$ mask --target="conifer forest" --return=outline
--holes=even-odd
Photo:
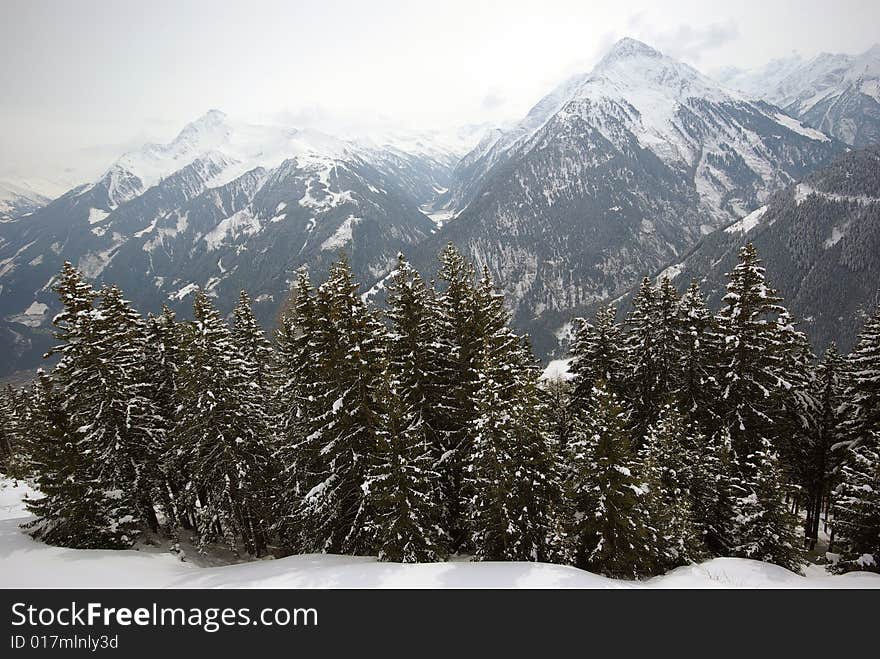
[[[680,292],[668,278],[644,279],[625,317],[611,304],[575,324],[567,378],[544,378],[527,338],[511,329],[503,298],[486,270],[479,271],[451,244],[440,253],[437,280],[426,281],[401,254],[377,305],[365,300],[344,254],[320,283],[300,269],[270,338],[264,334],[243,291],[230,318],[223,318],[204,289],[195,294],[191,320],[179,320],[170,309],[143,317],[115,285],[96,289],[68,262],[55,282],[64,310],[54,318],[54,364],[27,387],[3,391],[0,471],[33,481],[43,496],[29,501],[28,533],[47,544],[76,548],[128,548],[151,536],[194,543],[203,550],[219,544],[245,558],[322,552],[376,557],[389,562],[435,562],[462,553],[481,561],[538,561],[570,565],[617,578],[643,578],[716,556],[752,558],[800,571],[822,532],[829,535],[834,571],[880,570],[880,308],[866,319],[853,352],[842,355],[832,344],[818,356],[766,276],[754,246],[743,247],[719,308],[710,309],[696,281]]]

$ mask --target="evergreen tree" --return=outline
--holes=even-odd
[[[708,553],[715,556],[727,556],[732,554],[738,542],[738,530],[736,520],[739,500],[743,493],[741,485],[739,464],[728,432],[723,430],[701,443],[702,436],[697,438],[697,452],[691,468],[691,474],[689,487],[692,516],[696,537],[700,538]]]
[[[842,467],[841,482],[836,488],[834,507],[834,525],[835,541],[842,551],[841,559],[835,566],[836,571],[861,570],[880,572],[880,432],[871,432],[857,445],[849,450]]]
[[[848,384],[846,392],[847,410],[846,430],[848,443],[852,446],[856,446],[875,432],[880,432],[880,304],[872,317],[868,320],[859,335],[859,339],[848,360]]]
[[[637,475],[637,462],[628,433],[629,420],[624,409],[603,381],[599,381],[591,396],[591,403],[582,422],[577,423],[572,445],[574,472],[569,495],[575,511],[571,526],[574,560],[578,567],[610,576],[632,578],[650,574],[656,562],[656,551],[651,544],[652,538],[646,524],[646,493]]]
[[[88,451],[99,478],[106,488],[120,492],[120,496],[127,501],[136,519],[147,523],[154,532],[158,531],[158,521],[154,505],[159,479],[159,450],[165,429],[148,391],[149,386],[144,368],[144,332],[142,320],[123,298],[120,290],[114,286],[102,290],[100,306],[91,324],[89,354],[87,359],[69,363],[63,372],[69,408],[82,436],[81,445]]]
[[[815,358],[806,336],[795,328],[795,324],[788,311],[784,309],[779,315],[776,325],[776,340],[779,350],[780,359],[774,392],[779,402],[779,409],[775,412],[776,430],[775,445],[779,455],[784,478],[791,482],[798,482],[799,471],[803,454],[808,451],[815,431],[818,403],[813,394],[814,385],[812,381],[813,371],[812,364]]]
[[[657,417],[665,399],[676,388],[677,372],[677,320],[678,298],[668,278],[664,279],[658,292],[649,279],[645,278],[633,303],[634,307],[627,319],[624,355],[627,370],[624,379],[628,396],[633,407],[633,436],[640,439]]]
[[[610,305],[597,311],[595,322],[591,324],[584,319],[577,319],[578,328],[571,349],[570,371],[574,376],[572,382],[572,403],[575,410],[583,409],[587,406],[594,387],[599,380],[603,380],[614,390],[618,390],[622,377],[621,371],[622,367],[621,359],[623,347],[620,328],[616,321],[616,309]]]
[[[317,342],[321,347],[315,396],[319,414],[309,420],[309,432],[298,449],[307,456],[321,456],[312,464],[316,471],[305,475],[302,488],[305,493],[298,514],[303,530],[304,550],[309,551],[325,551],[333,553],[368,554],[372,547],[367,527],[368,517],[364,488],[370,462],[378,451],[383,413],[381,379],[385,366],[385,337],[382,325],[360,299],[348,261],[344,258],[332,266],[327,281],[318,288],[316,302]]]
[[[146,396],[150,399],[155,413],[156,427],[164,430],[158,438],[157,458],[158,462],[157,499],[161,504],[166,520],[166,525],[172,533],[179,527],[190,530],[195,523],[195,512],[187,509],[181,493],[186,483],[186,465],[178,460],[179,445],[172,431],[180,398],[180,385],[178,372],[184,358],[182,351],[182,327],[176,320],[174,312],[165,306],[160,316],[149,315],[145,323],[144,360],[143,366]]]
[[[96,478],[89,454],[83,450],[81,437],[65,407],[65,395],[41,369],[34,385],[27,430],[31,445],[31,457],[37,488],[41,494],[40,498],[26,500],[26,508],[37,517],[26,525],[33,536],[49,544],[82,549],[112,549],[129,547],[136,539],[138,529],[123,493],[118,490],[106,490]]]
[[[429,291],[419,275],[400,253],[397,266],[387,287],[387,317],[390,323],[386,372],[387,392],[382,397],[387,403],[382,422],[377,459],[368,477],[374,531],[382,556],[401,562],[434,560],[446,551],[447,538],[444,529],[448,523],[438,472],[434,468],[442,456],[445,444],[442,431],[443,419],[441,413],[442,394],[439,390],[437,337]]]
[[[442,396],[438,409],[441,418],[439,430],[444,442],[443,451],[436,466],[442,477],[442,485],[447,516],[447,529],[453,550],[466,547],[467,541],[463,488],[464,466],[471,449],[470,431],[477,415],[476,398],[479,385],[480,357],[484,333],[475,310],[474,269],[450,242],[440,255],[439,286],[434,307],[434,321],[437,327],[438,389]]]
[[[538,375],[528,346],[506,326],[507,315],[503,307],[503,298],[495,292],[489,275],[485,272],[477,292],[478,312],[485,328],[478,395],[478,414],[473,423],[473,446],[468,458],[464,485],[467,496],[468,523],[476,557],[482,560],[554,560],[562,549],[562,532],[556,517],[563,497],[561,471],[557,459],[558,453],[547,432],[545,411],[540,402],[537,380]]]
[[[827,348],[821,363],[816,367],[812,385],[812,397],[817,402],[809,434],[799,446],[795,467],[797,482],[803,487],[807,513],[804,528],[807,548],[813,550],[817,542],[822,509],[831,492],[834,473],[837,469],[838,458],[833,448],[844,440],[843,421],[845,374],[845,362],[833,343]]]
[[[657,421],[649,428],[640,455],[643,487],[648,493],[648,500],[645,508],[648,514],[648,527],[652,538],[652,545],[658,556],[657,571],[663,571],[691,562],[702,553],[701,540],[697,535],[693,519],[690,489],[696,457],[696,444],[692,429],[688,428],[674,406],[667,404],[661,410]]]
[[[743,457],[759,450],[765,438],[774,438],[777,434],[779,401],[778,390],[782,360],[778,340],[776,318],[785,311],[778,296],[766,283],[763,268],[751,242],[740,250],[740,261],[728,278],[727,293],[723,300],[724,306],[719,313],[717,319],[724,341],[718,373],[725,424],[730,430],[735,451]]]
[[[10,474],[17,448],[15,438],[16,433],[15,406],[14,393],[10,386],[0,392],[0,473]]]
[[[364,486],[366,515],[365,531],[380,559],[402,563],[439,561],[445,554],[446,536],[441,524],[442,512],[440,507],[439,474],[433,470],[434,460],[431,446],[425,441],[427,436],[421,416],[407,414],[407,404],[393,390],[394,382],[385,395],[387,405],[378,439],[378,447],[368,470]]]
[[[276,379],[278,401],[275,425],[278,440],[276,458],[280,471],[275,527],[287,547],[295,550],[303,545],[300,511],[301,500],[323,469],[322,448],[312,435],[313,430],[312,421],[321,415],[321,367],[330,348],[327,342],[332,338],[325,332],[319,333],[315,294],[307,269],[301,268],[276,335],[276,356],[278,373]]]
[[[739,542],[734,551],[735,555],[777,564],[793,571],[799,572],[803,563],[798,540],[794,530],[795,519],[786,506],[777,456],[769,440],[763,439],[758,449],[746,457],[743,464],[743,472],[747,475],[742,483],[746,494],[738,501],[737,533]]]
[[[434,305],[431,294],[421,277],[409,264],[401,253],[393,276],[387,287],[387,307],[386,316],[390,324],[389,331],[387,377],[393,384],[402,401],[405,427],[418,425],[424,436],[421,442],[429,447],[435,463],[439,463],[449,442],[443,425],[449,422],[444,413],[444,392],[441,385],[443,361],[439,349],[439,340]],[[443,506],[439,500],[436,505]]]
[[[239,297],[239,302],[234,310],[233,333],[233,340],[243,360],[244,365],[251,371],[250,375],[259,395],[267,406],[274,398],[274,389],[272,381],[272,373],[273,357],[271,345],[253,314],[250,299],[246,291],[242,290]]]
[[[703,433],[714,433],[720,425],[716,409],[719,393],[717,373],[718,362],[721,345],[714,317],[707,307],[698,283],[694,280],[683,295],[679,306],[677,335],[679,343],[679,360],[678,367],[680,378],[674,395],[684,415],[693,423],[697,424]]]
[[[259,395],[251,379],[252,371],[236,348],[232,335],[205,293],[200,290],[194,300],[194,318],[184,346],[185,358],[180,369],[180,402],[176,419],[175,434],[181,446],[182,461],[189,479],[183,493],[188,500],[188,508],[195,511],[201,548],[211,541],[223,540],[235,551],[240,538],[248,554],[263,555],[267,548],[269,499],[273,475],[271,459],[270,432],[260,408]]]

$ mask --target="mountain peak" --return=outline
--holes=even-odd
[[[616,42],[608,51],[603,58],[601,62],[609,62],[634,57],[642,57],[661,58],[663,54],[643,42],[629,37],[625,37]]]

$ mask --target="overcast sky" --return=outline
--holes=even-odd
[[[807,57],[822,51],[858,53],[880,40],[880,3],[875,0],[732,0],[724,5],[705,1],[555,0],[517,1],[245,0],[0,0],[0,177],[22,176],[79,181],[100,174],[120,153],[148,141],[170,141],[185,123],[215,107],[239,117],[306,116],[326,109],[341,117],[375,118],[427,127],[516,118],[567,75],[589,70],[610,44],[624,35],[638,38],[709,73],[721,66],[754,67],[796,51]]]

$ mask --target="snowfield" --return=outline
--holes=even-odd
[[[52,547],[33,540],[19,526],[31,517],[24,508],[21,498],[35,495],[26,485],[0,478],[0,588],[421,588],[880,588],[880,575],[865,573],[831,576],[819,566],[810,566],[805,577],[776,566],[746,559],[721,558],[677,569],[665,575],[639,582],[612,579],[571,567],[537,563],[468,562],[464,560],[427,564],[396,564],[378,562],[375,558],[332,555],[305,555],[212,567],[200,567],[191,562],[183,562],[167,551],[148,547],[137,550],[81,550]]]

